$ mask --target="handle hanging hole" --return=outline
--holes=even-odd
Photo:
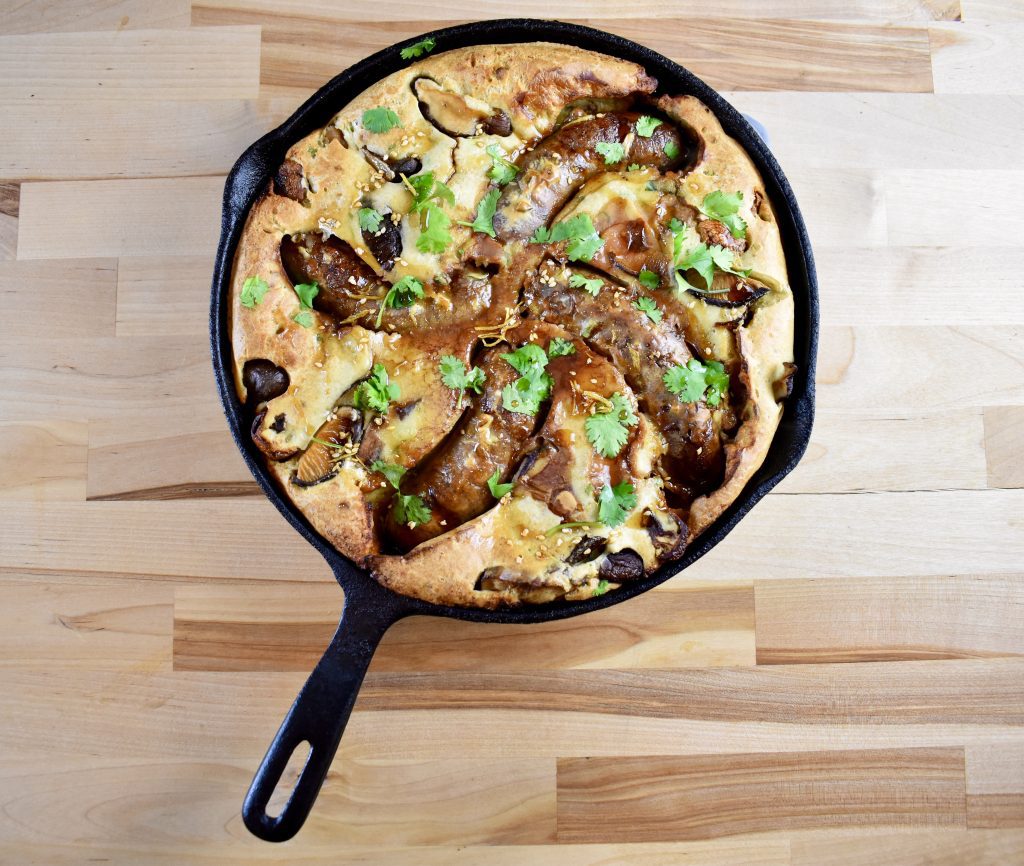
[[[302,740],[296,745],[266,806],[265,813],[271,819],[277,818],[281,814],[291,797],[298,780],[312,753],[312,747],[308,740]]]

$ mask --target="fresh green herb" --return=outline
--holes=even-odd
[[[371,464],[370,470],[384,475],[389,484],[397,491],[400,487],[400,483],[407,471],[404,467],[394,464],[389,464],[378,459]]]
[[[384,475],[388,482],[395,490],[393,510],[396,523],[403,524],[419,525],[429,522],[432,516],[430,510],[420,496],[402,494],[400,490],[400,483],[406,472],[403,467],[378,460],[371,463],[370,470]]]
[[[311,310],[313,301],[319,292],[318,284],[314,282],[307,284],[295,284],[294,290],[300,301],[302,308]]]
[[[409,525],[411,529],[418,525],[426,524],[431,520],[432,514],[423,499],[417,495],[408,495],[399,493],[395,495],[394,506],[394,515],[396,522]]]
[[[384,216],[372,208],[364,207],[358,211],[358,220],[360,228],[363,232],[368,232],[375,233],[380,229]]]
[[[496,469],[492,475],[488,478],[487,483],[492,496],[496,499],[500,499],[511,491],[514,487],[514,483],[500,483],[501,473],[501,469]]]
[[[307,148],[308,155],[312,158],[316,158],[319,148],[312,145]]]
[[[488,176],[497,186],[501,187],[512,181],[519,172],[518,168],[506,158],[504,153],[497,144],[487,146],[486,151],[492,161]]]
[[[424,288],[420,280],[410,275],[406,275],[392,284],[382,301],[378,312],[375,326],[379,329],[385,308],[403,308],[411,306],[424,296]]]
[[[502,358],[510,364],[520,374],[520,378],[502,390],[502,405],[506,410],[522,414],[535,415],[539,410],[541,403],[547,398],[554,383],[552,378],[545,370],[548,360],[547,355],[541,347],[535,344],[529,343],[511,353],[502,354]]]
[[[609,583],[606,579],[601,579],[598,583],[592,595],[595,596],[599,596],[605,594],[609,589]]]
[[[292,320],[301,326],[307,329],[313,327],[314,323],[313,317],[310,311],[304,309],[297,312],[292,316]]]
[[[550,341],[547,352],[549,358],[572,355],[576,352],[574,344],[570,341],[559,337],[555,337]]]
[[[610,527],[618,526],[625,521],[631,510],[637,505],[637,499],[633,485],[628,480],[614,486],[605,485],[601,490],[598,499],[598,515],[601,522]]]
[[[461,221],[461,224],[469,226],[473,231],[483,233],[495,238],[495,231],[493,227],[493,218],[496,211],[498,199],[501,194],[499,188],[492,188],[483,197],[479,203],[475,218],[472,222]]]
[[[590,261],[599,249],[604,245],[604,241],[598,235],[589,214],[579,214],[569,219],[555,224],[548,233],[548,239],[539,243],[550,242],[556,243],[567,240],[566,253],[570,260],[579,261]]]
[[[383,107],[377,107],[363,112],[362,119],[363,127],[373,133],[382,134],[402,125],[399,117],[393,110]]]
[[[623,144],[618,142],[600,142],[595,145],[595,148],[604,158],[606,165],[618,163],[625,159],[625,149]]]
[[[652,322],[658,323],[662,320],[663,314],[653,299],[648,297],[641,297],[635,301],[633,305],[636,309],[645,313]]]
[[[449,229],[452,221],[441,208],[431,202],[426,204],[425,209],[420,218],[421,232],[415,244],[419,252],[440,254],[451,244],[452,239]]]
[[[640,164],[636,163],[633,163],[628,166],[627,171],[631,172],[640,170],[641,168]]]
[[[530,239],[530,243],[537,244],[545,244],[551,242],[551,230],[544,226],[539,226]]]
[[[515,369],[520,375],[533,378],[537,377],[543,373],[548,362],[548,358],[543,348],[534,343],[528,343],[510,353],[505,353],[501,357]]]
[[[615,392],[610,399],[611,406],[604,411],[590,415],[586,418],[585,427],[587,437],[598,453],[607,458],[616,457],[628,440],[628,428],[634,426],[639,422],[629,402],[623,395]]]
[[[646,266],[641,269],[638,275],[639,282],[647,288],[654,290],[658,288],[660,284],[660,278],[657,273],[647,270]]]
[[[664,146],[664,154],[670,159],[676,159],[680,154],[679,146],[676,142],[670,139]]]
[[[710,406],[717,406],[728,391],[729,385],[729,376],[720,362],[712,360],[705,364],[696,359],[691,359],[685,364],[675,365],[664,374],[663,380],[667,388],[680,397],[683,402],[691,403],[703,399]]]
[[[382,414],[386,412],[391,401],[397,399],[400,395],[400,390],[398,385],[389,381],[388,373],[383,364],[377,363],[372,366],[371,374],[358,385],[354,393],[353,401],[356,408],[364,410],[369,410]]]
[[[445,355],[440,359],[439,368],[443,384],[452,389],[459,392],[459,400],[458,404],[461,408],[463,395],[467,389],[480,393],[485,380],[485,372],[477,366],[468,371],[462,360],[453,355]]]
[[[246,278],[243,284],[240,299],[240,303],[247,308],[254,308],[255,305],[260,303],[268,290],[268,284],[261,278],[257,276],[251,276]]]
[[[724,224],[735,238],[744,238],[746,234],[746,223],[738,214],[738,210],[741,204],[743,195],[740,191],[733,193],[725,193],[721,191],[714,191],[705,196],[700,209],[707,216]]]
[[[603,281],[599,278],[587,278],[580,274],[575,273],[570,275],[569,280],[569,285],[574,288],[580,288],[587,292],[592,296],[596,297],[603,286]]]
[[[419,212],[427,208],[429,204],[436,200],[442,200],[453,206],[455,202],[454,193],[446,184],[435,179],[433,172],[425,172],[407,179],[407,183],[414,195],[414,200],[410,208],[412,212]]]
[[[700,275],[705,282],[707,288],[699,291],[711,292],[714,273],[716,269],[739,276],[745,276],[749,275],[749,270],[737,270],[733,268],[734,260],[734,252],[717,245],[706,246],[703,242],[687,251],[685,255],[678,256],[675,265],[678,271],[683,271],[691,268],[697,270]],[[692,287],[679,272],[675,275],[680,289],[684,290]]]
[[[402,59],[407,60],[417,58],[425,54],[429,54],[436,46],[436,41],[431,37],[427,37],[411,45],[405,47],[400,50],[400,55]]]
[[[650,138],[658,126],[662,125],[662,121],[646,115],[640,117],[635,124],[636,134],[644,138]]]

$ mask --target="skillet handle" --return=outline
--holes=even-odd
[[[242,815],[245,825],[255,836],[266,841],[281,842],[292,838],[303,825],[311,810],[333,760],[371,658],[384,633],[403,613],[378,585],[369,591],[352,586],[353,592],[346,590],[342,617],[332,641],[295,700],[264,757],[244,800]],[[273,817],[267,814],[267,806],[296,747],[305,748],[304,742],[309,744],[309,753],[291,795],[279,814]]]

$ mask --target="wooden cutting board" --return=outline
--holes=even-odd
[[[0,0],[0,584],[0,863],[330,864],[595,866],[599,864],[1004,864],[1024,862],[1024,216],[1024,8],[1018,0],[743,0],[660,2],[455,0],[439,7],[399,0],[329,4],[318,0],[73,0],[61,3]],[[527,628],[412,619],[394,627],[380,649],[313,817],[297,839],[277,848],[251,839],[238,817],[243,792],[279,721],[331,633],[343,600],[325,565],[257,492],[230,440],[214,394],[206,337],[207,300],[223,177],[237,155],[340,69],[382,46],[453,20],[557,13],[637,39],[687,65],[763,124],[805,210],[820,268],[823,311],[818,420],[806,459],[716,550],[684,574],[638,600],[581,619]]]

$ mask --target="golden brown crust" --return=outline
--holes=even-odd
[[[489,184],[490,146],[514,162],[559,125],[569,104],[586,102],[591,112],[649,97],[657,84],[637,65],[566,45],[536,44],[468,47],[428,57],[373,85],[342,109],[332,122],[289,148],[285,165],[249,214],[236,254],[230,306],[237,392],[246,398],[245,362],[262,358],[288,373],[288,390],[249,408],[255,413],[253,436],[283,490],[330,543],[398,592],[438,603],[485,607],[586,597],[653,569],[706,527],[733,501],[763,459],[782,413],[773,391],[792,363],[792,301],[777,227],[757,170],[705,106],[691,97],[660,97],[656,109],[701,141],[700,164],[687,173],[605,171],[578,188],[557,219],[588,213],[602,232],[612,211],[640,222],[651,236],[666,196],[694,210],[711,190],[741,191],[748,236],[735,261],[769,289],[748,312],[712,306],[684,292],[657,296],[669,321],[686,321],[686,341],[733,370],[744,396],[735,427],[721,433],[726,469],[720,485],[682,510],[670,506],[659,467],[667,442],[618,370],[576,334],[552,324],[516,324],[522,314],[517,297],[524,273],[538,268],[545,249],[520,239],[503,246],[459,223],[472,221]],[[401,555],[381,551],[381,532],[402,494],[376,467],[381,463],[411,470],[450,441],[464,404],[440,378],[439,361],[449,354],[472,366],[472,350],[481,337],[513,347],[562,339],[575,344],[574,359],[551,358],[552,403],[520,466],[515,487],[486,511]],[[349,293],[345,279],[337,279],[331,306],[305,307],[281,258],[282,239],[312,233],[340,244],[367,267]],[[409,212],[413,194],[396,172],[429,173],[450,186],[454,201],[445,205],[452,241],[440,254],[417,249],[424,217]],[[339,408],[357,406],[359,383],[381,366],[397,393],[383,414],[368,413],[360,441],[325,446],[317,431],[337,429]],[[596,455],[585,433],[586,414],[605,407],[617,394],[639,414],[617,459]],[[599,491],[627,478],[634,485],[637,503],[618,527],[595,524]],[[315,438],[334,468],[314,484],[295,483],[299,458]],[[385,290],[405,278],[421,282],[425,294],[403,309],[382,308]],[[360,228],[359,207],[370,207],[390,221],[384,247]],[[400,126],[382,131],[365,128],[364,113],[382,106],[396,113]],[[267,287],[261,299],[242,306],[246,280],[257,276]],[[593,263],[615,274],[615,262],[605,254]],[[397,241],[402,251],[390,261],[381,252]],[[304,255],[321,254],[322,245],[306,244]],[[588,396],[577,386],[585,368]]]

